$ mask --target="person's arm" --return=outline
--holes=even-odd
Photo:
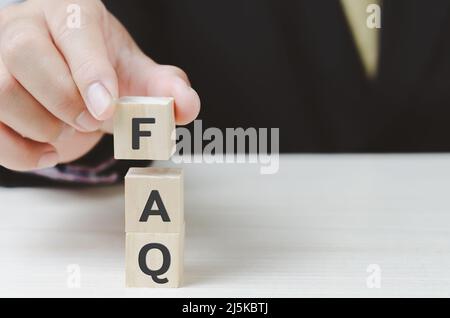
[[[60,164],[55,167],[26,172],[19,172],[7,169],[0,166],[0,186],[9,187],[61,187],[100,186],[109,185],[122,182],[125,175],[130,167],[137,167],[146,166],[151,162],[147,161],[132,161],[114,160],[113,155],[113,148],[112,136],[106,135],[88,154],[68,164]]]
[[[102,129],[114,113],[113,100],[120,96],[130,95],[153,96],[173,96],[175,100],[175,111],[177,124],[186,124],[193,120],[199,112],[200,102],[198,95],[191,87],[187,75],[180,69],[174,66],[160,65],[142,53],[123,26],[108,12],[100,0],[29,0],[22,3],[6,6],[0,10],[0,165],[8,170],[23,171],[32,171],[74,161],[88,154],[104,136]]]

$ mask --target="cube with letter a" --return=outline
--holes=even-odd
[[[168,160],[175,151],[176,140],[175,131],[174,106],[174,99],[170,97],[122,97],[116,103],[116,108],[114,120],[114,156],[116,159],[135,160]]]
[[[176,168],[169,168],[150,167],[146,168],[130,168],[125,178],[125,229],[127,233],[134,232],[157,233],[176,233],[181,232],[184,222],[184,211],[183,170]]]

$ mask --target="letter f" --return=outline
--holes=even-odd
[[[141,124],[155,124],[155,118],[133,118],[132,121],[132,150],[136,150],[140,149],[140,137],[150,137],[151,135],[151,131],[141,131],[140,128]]]

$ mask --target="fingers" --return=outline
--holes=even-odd
[[[89,109],[100,119],[110,116],[113,112],[104,104],[111,104],[112,98],[118,95],[117,82],[114,69],[108,59],[108,53],[100,28],[94,23],[86,23],[86,32],[90,37],[85,37],[78,33],[65,32],[61,29],[57,29],[58,23],[53,24],[51,29],[43,14],[43,4],[60,5],[60,1],[34,1],[18,6],[13,10],[1,11],[0,23],[0,165],[13,170],[26,171],[54,166],[60,162],[72,161],[84,155],[96,145],[103,135],[99,130],[101,122],[92,116]],[[74,127],[78,130],[92,133],[75,132]],[[102,21],[97,16],[93,20]],[[100,1],[91,2],[99,5]]]
[[[37,9],[30,1],[28,7],[34,7],[34,14],[22,15],[2,25],[0,36],[0,59],[4,61],[5,77],[0,79],[0,109],[0,121],[20,135],[41,142],[56,143],[73,132],[70,127],[85,132],[92,132],[107,126],[113,111],[113,99],[121,95],[173,96],[175,100],[175,114],[177,124],[185,124],[195,119],[200,109],[200,99],[183,71],[177,67],[159,65],[141,53],[124,28],[103,7],[100,1],[77,0],[82,10],[82,28],[67,28],[66,21],[68,0],[42,2],[48,6]]]
[[[40,142],[52,142],[65,139],[72,135],[74,131],[72,127],[59,120],[51,114],[43,107],[8,73],[0,59],[0,121],[24,137]]]
[[[87,133],[76,132],[68,139],[63,141],[61,140],[51,144],[55,147],[58,154],[60,163],[66,163],[71,162],[80,158],[89,152],[100,140],[103,136],[103,133],[99,131]]]
[[[58,162],[59,158],[53,146],[46,144],[36,142],[22,137],[12,130],[4,125],[0,123],[0,138],[1,142],[0,165],[12,170],[25,171],[50,167],[56,165]]]
[[[2,30],[0,49],[1,58],[11,74],[35,99],[57,118],[82,131],[93,131],[98,129],[101,123],[94,118],[86,108],[84,103],[72,78],[70,71],[62,57],[45,31],[45,26],[35,19],[24,18],[15,20],[7,25],[6,30]]]
[[[63,55],[70,69],[74,80],[89,110],[94,117],[99,120],[106,120],[112,116],[114,109],[113,99],[118,97],[118,87],[116,73],[108,55],[108,51],[106,46],[102,28],[102,24],[106,19],[106,11],[99,1],[79,1],[83,24],[78,28],[68,26],[66,20],[67,15],[66,11],[67,5],[66,1],[58,1],[57,4],[44,9],[50,32],[57,47]]]

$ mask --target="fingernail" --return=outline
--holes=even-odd
[[[112,96],[108,91],[102,84],[98,82],[90,85],[87,91],[87,105],[93,116],[98,119],[107,111],[112,104]]]
[[[101,124],[101,122],[100,122],[93,117],[88,111],[84,111],[77,117],[76,122],[76,124],[83,130],[89,132],[94,131],[100,128]]]
[[[75,134],[75,129],[72,127],[66,124],[63,124],[63,127],[60,134],[57,139],[57,141],[63,141],[68,139],[73,136],[74,132]]]
[[[58,163],[59,159],[59,158],[56,152],[52,151],[44,154],[40,159],[38,163],[38,167],[39,169],[53,167]]]

